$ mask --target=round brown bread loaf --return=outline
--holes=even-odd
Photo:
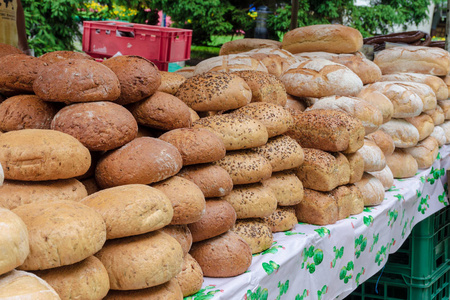
[[[264,64],[258,60],[246,55],[242,53],[237,54],[232,54],[217,56],[205,59],[197,64],[194,71],[194,75],[202,74],[208,72],[232,72],[242,70],[251,70],[262,71],[268,73],[268,71]]]
[[[187,297],[196,293],[201,289],[203,282],[203,273],[201,268],[197,261],[188,253],[184,258],[183,266],[181,272],[175,277],[179,284],[183,293],[183,297]]]
[[[344,154],[347,159],[349,163],[350,169],[350,178],[349,183],[353,183],[357,181],[361,180],[362,177],[364,172],[364,167],[365,165],[363,156],[359,153],[359,149],[357,152],[349,154]]]
[[[264,156],[249,150],[241,150],[228,152],[225,157],[213,163],[214,164],[219,166],[226,170],[230,176],[234,185],[256,183],[254,182],[259,182],[270,177],[272,173],[272,168],[271,164]]]
[[[153,184],[153,187],[164,193],[168,197],[172,204],[173,210],[173,217],[170,222],[171,225],[186,224],[195,222],[201,219],[205,212],[206,205],[204,195],[198,186],[193,182],[178,176],[174,176],[159,183]]]
[[[0,258],[0,275],[8,272],[19,266],[24,262],[30,251],[29,242],[29,237],[26,224],[22,221],[20,217],[8,209],[2,208],[0,206],[0,226],[2,229],[2,233],[0,236],[0,251],[2,255]]]
[[[232,112],[234,113],[247,115],[252,118],[260,121],[266,126],[268,133],[269,138],[285,133],[288,129],[292,125],[293,121],[291,114],[285,109],[281,106],[276,104],[263,102],[254,102],[246,105]]]
[[[180,86],[175,96],[185,102],[188,106],[196,111],[217,111],[235,109],[250,103],[252,97],[252,93],[250,88],[244,79],[236,75],[227,73],[218,73],[214,72],[212,73],[200,74],[188,79],[182,84]]]
[[[219,55],[223,55],[234,54],[238,53],[245,52],[255,49],[267,48],[272,49],[281,49],[281,43],[277,41],[273,40],[266,39],[250,38],[245,38],[243,39],[238,39],[227,42],[222,45],[220,50]]]
[[[92,151],[105,151],[114,149],[124,145],[132,140],[136,137],[138,130],[138,125],[132,114],[122,106],[112,102],[100,101],[101,102],[78,103],[67,106],[60,110],[54,117],[51,124],[51,128],[71,135],[78,139],[85,147]]]
[[[95,256],[90,256],[84,260],[75,264],[41,271],[36,271],[35,274],[47,282],[58,294],[63,299],[86,299],[99,300],[106,296],[110,288],[108,275],[107,271],[101,262]]]
[[[323,97],[335,95],[344,96],[356,96],[361,91],[363,84],[360,78],[346,66],[322,59],[316,59],[314,60],[306,60],[293,65],[287,70],[283,74],[280,78],[284,84],[287,92],[292,95],[302,97]]]
[[[201,218],[201,219],[188,225],[190,231],[192,235],[193,242],[201,241],[215,237],[226,232],[233,227],[236,221],[236,213],[232,205],[224,200],[212,199],[206,201],[206,209],[205,213]]]
[[[45,101],[70,103],[79,102],[108,101],[114,101],[120,96],[120,83],[115,73],[110,69],[101,63],[94,61],[83,59],[76,59],[74,60],[65,60],[52,64],[40,72],[33,84],[33,89],[37,96]]]
[[[395,148],[406,148],[414,146],[418,143],[419,139],[419,133],[416,127],[415,127],[410,123],[403,119],[392,119],[388,122],[383,124],[380,129],[386,133],[391,136],[394,142]]]
[[[295,205],[295,210],[298,221],[316,225],[327,225],[336,223],[338,219],[338,206],[336,201],[329,193],[325,193],[305,188],[304,191],[304,199],[299,204]]]
[[[443,49],[435,47],[415,46],[408,46],[406,47],[403,46],[390,48],[381,51],[375,56],[374,61],[380,68],[383,74],[402,73],[419,73],[433,75],[444,76],[448,74],[450,70],[450,54]]]
[[[277,202],[278,206],[289,206],[298,204],[303,198],[303,187],[302,183],[293,170],[289,170],[272,173],[271,177],[262,181],[263,186],[270,188],[277,198]]]
[[[416,146],[409,148],[405,148],[404,151],[410,154],[414,157],[417,162],[418,168],[425,169],[431,167],[436,159],[437,155],[439,151],[439,143],[437,139],[430,136],[425,139],[417,144]]]
[[[247,52],[241,53],[256,59],[260,61],[265,65],[267,69],[269,74],[279,77],[293,64],[298,62],[298,59],[294,55],[287,51],[282,49],[261,48],[259,49],[254,49]]]
[[[183,300],[183,294],[177,280],[174,278],[160,285],[144,289],[124,291],[110,290],[104,300],[145,300],[149,299],[156,300]]]
[[[247,242],[251,248],[252,254],[259,253],[271,247],[273,242],[273,237],[271,229],[269,225],[262,219],[256,218],[249,219],[237,220],[231,231],[237,234]]]
[[[356,97],[349,97],[331,96],[322,98],[311,106],[307,108],[307,110],[320,109],[332,109],[341,111],[347,113],[352,116],[360,120],[365,130],[365,135],[369,134],[377,130],[383,122],[383,117],[380,109],[372,104],[366,101]]]
[[[189,251],[192,245],[193,240],[191,232],[188,226],[186,225],[169,225],[164,227],[159,231],[161,231],[169,235],[176,239],[180,244],[182,248],[183,254],[183,256],[187,256],[186,255]]]
[[[221,159],[225,157],[226,151],[223,141],[215,133],[203,128],[181,128],[172,130],[161,135],[159,138],[175,146],[180,153],[183,159],[183,166],[195,164],[199,164],[213,162]]]
[[[246,70],[242,71],[237,71],[232,73],[236,75],[245,80],[251,90],[252,95],[251,102],[265,102],[277,104],[284,106],[286,104],[287,98],[286,90],[283,83],[279,79],[273,75],[261,71]]]
[[[160,181],[170,177],[178,173],[182,166],[182,158],[178,150],[172,145],[159,139],[148,137],[140,137],[119,148],[104,155],[97,164],[95,174],[96,180],[100,187],[104,188],[127,184],[133,184],[137,183],[144,184],[148,184]]]
[[[320,25],[315,25],[300,27],[293,30],[289,31],[284,35],[282,43],[282,48],[293,53],[321,51],[336,53],[352,53],[357,51],[363,46],[363,39],[361,33],[356,29],[346,26],[338,24],[322,24]]]
[[[423,113],[418,116],[410,118],[405,118],[405,120],[413,125],[418,130],[419,134],[419,141],[421,141],[428,137],[433,131],[434,129],[434,122],[431,116]]]
[[[272,167],[272,171],[275,172],[281,171],[289,169],[293,169],[299,166],[303,163],[304,157],[303,150],[301,146],[294,139],[289,136],[285,135],[281,135],[269,139],[265,145],[250,149],[250,150],[259,154],[265,157],[270,163]]]
[[[103,248],[98,252],[95,255],[103,264],[108,272],[110,283],[110,288],[114,290],[131,290],[142,289],[163,284],[176,276],[181,271],[183,262],[183,253],[179,242],[169,235],[157,230],[146,234],[107,241]]]
[[[202,118],[192,124],[194,128],[205,128],[217,134],[221,138],[225,145],[227,151],[234,150],[246,149],[261,146],[267,143],[268,139],[268,135],[266,127],[259,121],[244,115],[226,114],[221,115],[216,115]]]
[[[163,130],[170,130],[178,128],[189,127],[191,126],[191,114],[187,105],[177,97],[167,93],[156,91],[153,95],[139,102],[131,104],[128,108],[139,124]]]
[[[82,175],[89,169],[91,162],[91,157],[88,149],[81,144],[78,140],[68,134],[52,130],[36,129],[25,129],[23,130],[13,131],[6,133],[0,135],[0,161],[5,172],[5,178],[13,180],[36,181],[54,180],[71,178]]]
[[[381,204],[385,196],[385,192],[383,184],[375,177],[368,173],[364,173],[363,178],[359,181],[355,183],[356,187],[360,190],[363,196],[364,200],[364,206],[373,206]]]
[[[45,281],[32,273],[14,270],[1,276],[0,277],[0,298],[5,299],[22,299],[45,300],[59,300],[61,299],[53,288]]]
[[[200,242],[194,243],[190,252],[192,256],[199,264],[202,269],[204,276],[211,277],[230,277],[239,275],[245,272],[250,267],[252,259],[251,248],[240,236],[230,231],[220,235],[220,236]]]
[[[18,207],[13,210],[24,222],[27,226],[29,234],[30,249],[30,253],[25,261],[19,268],[25,270],[42,270],[72,264],[81,261],[99,251],[105,242],[106,238],[106,228],[105,223],[101,215],[93,209],[83,204],[73,201],[69,201],[64,200],[54,202],[50,205],[44,202],[37,202],[28,204]]]
[[[122,105],[136,102],[150,96],[156,92],[161,83],[161,76],[158,69],[154,63],[140,56],[123,55],[121,56],[112,57],[102,62],[103,64],[113,71],[118,77],[120,84],[120,95],[115,102]]]
[[[174,95],[175,95],[178,90],[178,89],[183,82],[186,81],[186,77],[180,74],[173,72],[160,71],[161,79],[161,84],[158,89],[158,91],[168,93]]]
[[[1,57],[0,58],[0,64],[2,67],[0,70],[0,93],[7,94],[24,94],[33,93],[33,85],[35,80],[36,80],[42,68],[45,73],[47,70],[47,63],[37,58],[23,54],[13,54]]]
[[[9,209],[13,209],[19,206],[36,202],[48,202],[62,200],[79,201],[88,195],[86,188],[80,181],[73,179],[58,180],[56,181],[42,181],[36,182],[20,181],[6,180],[0,188],[0,206]]]
[[[443,109],[442,110],[441,106],[437,105],[435,109],[422,112],[430,116],[433,120],[434,125],[439,125],[445,122],[445,117]]]
[[[172,203],[164,193],[156,189],[146,185],[140,184],[131,184],[105,189],[84,198],[80,202],[94,209],[101,214],[106,223],[107,239],[112,239],[142,234],[159,229],[167,225],[171,222],[173,215]]]
[[[392,117],[394,113],[394,107],[392,103],[389,98],[382,93],[376,90],[367,89],[363,88],[361,92],[359,93],[357,97],[362,99],[379,108],[382,113],[383,118],[383,122],[381,123],[385,123],[389,121]]]
[[[282,207],[278,206],[275,212],[268,216],[263,219],[268,224],[270,228],[273,233],[277,232],[281,232],[288,231],[294,228],[298,221],[295,212],[295,206],[286,206]]]
[[[370,140],[364,139],[364,146],[357,151],[360,153],[363,158],[364,162],[364,171],[369,172],[380,171],[385,168],[386,164],[385,156],[381,149],[377,145],[377,144]]]
[[[438,126],[435,126],[433,132],[429,135],[435,138],[438,142],[440,147],[446,144],[447,140],[445,133],[442,127]]]
[[[233,182],[231,177],[227,171],[223,168],[217,165],[209,164],[202,164],[200,165],[194,165],[186,167],[183,167],[177,175],[186,179],[190,180],[196,184],[202,191],[205,197],[205,198],[218,197],[224,196],[230,193],[233,187]]]
[[[385,132],[381,130],[378,130],[366,136],[365,139],[371,140],[373,142],[381,149],[385,156],[388,155],[392,154],[395,148],[394,140],[393,139],[390,135]]]
[[[191,77],[195,75],[194,74],[195,66],[187,66],[189,67],[184,67],[174,72],[181,75],[185,77],[186,79]]]
[[[260,183],[254,183],[256,184],[241,185],[235,186],[229,195],[220,198],[225,200],[231,204],[236,212],[237,219],[254,218],[263,218],[273,213],[277,206],[277,198],[270,188],[264,186]]]
[[[397,149],[390,155],[386,157],[386,162],[393,174],[394,178],[407,178],[415,176],[418,170],[418,166],[417,162],[414,157],[410,154],[404,151],[404,149]]]
[[[385,190],[386,191],[390,189],[393,186],[394,182],[394,177],[388,165],[386,165],[386,167],[382,170],[381,171],[369,172],[368,173],[377,178],[382,184]]]
[[[48,52],[38,57],[43,61],[44,61],[49,64],[55,63],[63,60],[70,59],[82,59],[95,60],[94,58],[87,54],[83,52],[71,51],[51,51],[53,52]]]
[[[13,96],[0,103],[0,130],[4,132],[23,129],[50,129],[50,125],[53,118],[57,112],[57,108],[52,104],[43,101],[34,95],[20,95],[16,96]]]
[[[0,57],[1,57],[12,54],[23,54],[23,52],[17,48],[13,46],[8,44],[0,43]]]

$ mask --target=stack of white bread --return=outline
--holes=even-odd
[[[0,227],[9,229],[0,232],[0,253],[9,253],[0,259],[0,295],[46,294],[43,299],[180,299],[200,291],[204,277],[232,277],[243,273],[251,266],[252,255],[272,247],[274,232],[291,230],[300,222],[324,226],[362,212],[364,207],[381,204],[394,179],[414,176],[418,169],[431,166],[441,145],[450,143],[450,102],[446,75],[450,72],[450,54],[435,48],[417,47],[398,47],[378,52],[373,63],[358,52],[364,40],[357,30],[341,25],[313,25],[287,32],[282,42],[257,39],[242,39],[225,43],[218,56],[173,73],[161,72],[148,60],[135,56],[118,56],[98,63],[83,53],[55,51],[36,58],[23,55],[15,48],[0,44],[0,217]]]

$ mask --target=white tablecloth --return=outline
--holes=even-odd
[[[445,191],[447,179],[445,170],[450,166],[450,146],[443,146],[440,150],[438,158],[430,169],[419,170],[415,177],[402,180],[395,180],[394,186],[388,191],[382,204],[376,207],[366,208],[364,212],[328,226],[317,226],[299,223],[292,231],[274,234],[274,242],[272,247],[262,253],[253,256],[253,261],[248,271],[242,275],[230,278],[205,278],[202,288],[198,293],[184,299],[189,300],[223,299],[221,300],[244,299],[260,300],[269,299],[284,300],[342,299],[363,282],[380,270],[386,262],[389,254],[395,252],[409,235],[414,225],[448,205],[448,199]]]

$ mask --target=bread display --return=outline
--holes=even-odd
[[[364,171],[369,172],[380,171],[385,168],[386,164],[384,152],[377,146],[377,144],[369,140],[364,140],[364,146],[357,151],[363,157],[364,163]]]
[[[175,277],[174,278],[162,284],[152,287],[144,289],[123,291],[119,290],[110,290],[104,300],[143,300],[147,299],[162,300],[183,300],[183,293],[179,284]]]
[[[32,273],[28,272],[14,270],[1,276],[0,277],[0,296],[4,299],[19,299],[52,300],[59,300],[61,299],[54,289],[45,281]]]
[[[251,248],[252,254],[259,253],[271,247],[273,241],[273,237],[272,232],[269,225],[263,219],[257,218],[250,219],[245,219],[237,220],[232,229],[230,230],[240,236]]]
[[[201,268],[197,261],[188,253],[184,258],[182,269],[176,276],[175,278],[179,285],[182,291],[184,297],[195,294],[197,292],[202,288],[203,280],[203,273]]]
[[[359,149],[357,152],[348,154],[344,154],[347,159],[349,163],[350,171],[350,176],[349,183],[354,183],[358,181],[362,178],[364,172],[365,166],[365,160],[361,153],[360,154]]]
[[[427,84],[434,92],[437,100],[445,100],[449,97],[447,84],[440,78],[436,76],[432,75],[423,74],[417,73],[394,73],[392,74],[386,74],[381,77],[378,81],[400,81],[413,82]]]
[[[196,65],[194,71],[194,75],[202,74],[208,72],[232,72],[242,70],[249,70],[262,71],[268,73],[266,66],[260,61],[256,59],[241,53],[236,54],[230,54],[212,57],[207,59],[203,60]]]
[[[338,216],[339,211],[337,203],[333,197],[328,193],[317,191],[311,189],[305,188],[304,193],[304,199],[300,203],[295,206],[296,215],[299,222],[303,222],[316,225],[324,225],[333,224],[338,221]]]
[[[388,165],[386,165],[386,166],[383,170],[379,171],[371,172],[367,172],[371,175],[377,178],[382,184],[385,190],[386,191],[390,189],[393,186],[394,182],[394,178],[393,174]]]
[[[191,232],[188,226],[186,225],[168,225],[159,230],[171,236],[178,241],[182,248],[183,254],[183,256],[187,256],[186,255],[189,251],[192,245],[193,240]]]
[[[284,35],[282,43],[282,48],[294,54],[296,53],[307,52],[322,51],[336,53],[352,53],[360,50],[363,44],[363,39],[361,33],[356,29],[346,26],[338,24],[321,24],[319,25],[315,25],[300,27],[293,30],[289,31]]]
[[[393,119],[379,127],[380,129],[389,135],[390,135],[394,142],[395,148],[406,148],[414,146],[418,143],[419,139],[419,133],[416,127],[410,123],[403,119]]]
[[[94,58],[87,54],[83,52],[73,51],[52,51],[54,52],[49,52],[42,54],[44,55],[39,56],[39,59],[46,62],[46,63],[50,64],[58,62],[62,60],[71,59],[83,59],[94,60]]]
[[[303,185],[299,178],[296,175],[294,170],[288,170],[286,171],[274,172],[271,177],[266,179],[262,181],[263,186],[270,188],[277,198],[277,202],[278,206],[291,206],[300,203],[303,198]]]
[[[382,113],[383,119],[382,123],[388,122],[392,117],[394,113],[394,106],[390,99],[381,92],[376,90],[369,89],[363,88],[361,92],[356,96],[362,99],[378,108]]]
[[[384,199],[385,193],[385,189],[383,185],[377,178],[372,175],[368,173],[364,173],[363,178],[359,181],[354,184],[360,190],[364,200],[364,206],[373,206],[381,204]]]
[[[404,149],[405,152],[413,156],[417,163],[418,168],[425,169],[431,167],[436,159],[439,149],[439,144],[438,140],[430,136],[425,139],[417,144],[416,146]]]
[[[393,139],[389,134],[382,130],[377,130],[375,132],[365,136],[365,139],[369,140],[375,143],[381,150],[385,155],[389,155],[393,153],[395,148],[395,144]]]
[[[397,149],[390,155],[386,157],[386,162],[390,169],[395,179],[396,178],[406,178],[413,177],[417,173],[418,169],[418,164],[416,160],[412,155],[408,153],[403,149]]]
[[[292,230],[298,222],[296,215],[294,206],[279,206],[272,214],[262,219],[269,225],[269,227],[273,233],[278,232],[282,232]]]
[[[185,81],[186,81],[186,77],[180,74],[178,74],[174,72],[160,71],[161,81],[161,83],[159,87],[158,86],[158,91],[164,92],[170,94],[175,95],[178,90],[179,86]]]
[[[236,54],[238,53],[250,51],[254,49],[268,48],[271,49],[281,49],[281,43],[277,41],[267,39],[249,38],[245,38],[241,39],[238,39],[227,42],[224,43],[221,47],[219,54],[220,55]]]
[[[292,54],[288,51],[281,49],[262,48],[258,49],[254,49],[240,54],[247,55],[260,61],[266,66],[268,73],[273,75],[279,77],[292,65],[298,62],[298,59]]]

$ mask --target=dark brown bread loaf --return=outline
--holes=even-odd
[[[61,61],[61,60],[72,59],[82,59],[95,60],[94,58],[87,54],[83,52],[71,51],[53,51],[44,54],[39,57],[42,61],[44,61],[49,64],[55,63]]]
[[[304,222],[310,224],[319,225],[323,226],[324,225],[334,224],[338,220],[339,212],[338,206],[336,201],[329,193],[325,193],[309,189],[304,189],[304,199],[299,204],[295,206],[296,211],[296,215],[299,222]]]
[[[193,240],[192,239],[192,235],[187,225],[169,225],[164,227],[159,231],[161,231],[171,236],[177,240],[180,244],[182,248],[184,257],[187,253],[188,253],[192,245]]]

